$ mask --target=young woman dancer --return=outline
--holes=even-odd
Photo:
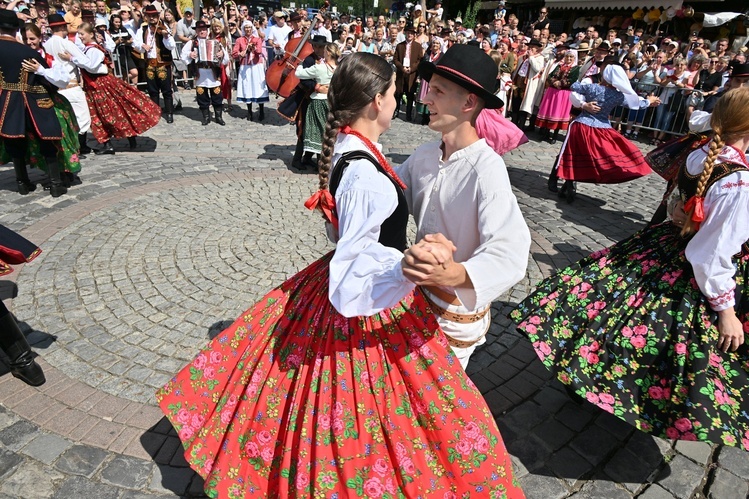
[[[305,204],[321,210],[337,236],[336,249],[286,281],[251,307],[156,394],[161,407],[180,435],[189,464],[205,479],[206,491],[211,497],[435,497],[444,498],[523,497],[513,477],[510,460],[486,403],[460,367],[422,294],[402,275],[401,262],[406,244],[407,206],[402,183],[380,152],[379,137],[390,125],[395,106],[393,70],[384,59],[373,54],[357,53],[347,56],[334,72],[328,95],[330,107],[320,168],[320,190]]]
[[[79,29],[79,37],[86,48],[84,52],[97,70],[91,71],[80,69],[91,117],[91,129],[95,138],[102,146],[95,154],[114,154],[114,149],[110,142],[110,138],[127,138],[131,149],[136,148],[136,137],[159,123],[161,112],[159,106],[151,101],[141,92],[110,73],[109,68],[111,61],[105,49],[96,43],[93,26],[89,23],[83,23]]]
[[[696,440],[738,446],[749,451],[749,350],[745,342],[745,332],[749,330],[749,223],[749,164],[743,152],[749,147],[749,87],[728,91],[716,106],[711,121],[715,134],[709,145],[691,152],[679,176],[679,191],[689,217],[684,228],[670,221],[646,228],[614,246],[595,253],[540,283],[535,291],[512,314],[512,318],[529,337],[539,357],[558,379],[584,398],[646,432],[670,439]]]

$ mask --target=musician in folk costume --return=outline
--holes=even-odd
[[[216,123],[223,126],[225,122],[222,118],[222,98],[220,78],[220,66],[228,64],[229,59],[228,52],[224,51],[221,45],[214,40],[208,40],[209,25],[201,20],[195,24],[196,37],[185,44],[181,53],[181,60],[187,64],[195,63],[198,69],[195,83],[196,91],[196,99],[203,116],[202,125],[208,125],[210,121],[210,107],[213,107]]]
[[[267,55],[262,38],[258,36],[258,32],[250,21],[246,21],[241,25],[244,35],[235,42],[232,52],[232,57],[240,63],[237,84],[237,102],[244,102],[247,106],[248,113],[247,120],[252,121],[252,103],[258,103],[259,109],[258,121],[262,121],[264,117],[264,103],[269,102],[269,94],[265,74],[265,66]]]
[[[518,127],[527,131],[533,131],[535,127],[536,114],[542,97],[544,88],[542,75],[545,65],[545,60],[542,53],[543,47],[539,41],[532,38],[528,44],[528,54],[526,59],[521,63],[517,74],[525,79],[525,84],[523,96],[520,106],[518,116],[518,121],[515,123]],[[528,115],[531,115],[530,122],[525,128],[525,122]]]
[[[154,5],[149,5],[143,9],[148,25],[138,29],[133,41],[133,49],[145,55],[146,63],[146,76],[147,92],[154,103],[159,104],[159,92],[164,97],[164,115],[167,123],[173,123],[173,116],[174,106],[173,102],[172,69],[173,58],[171,52],[176,46],[176,42],[169,28],[159,21],[159,12]]]
[[[304,125],[306,118],[306,114],[310,101],[310,95],[314,92],[326,93],[328,89],[319,87],[313,79],[300,79],[300,82],[290,96],[278,105],[278,113],[290,120],[294,120],[298,139],[292,161],[292,167],[302,170],[307,168],[315,169],[317,166],[312,158],[313,152],[304,152]],[[306,57],[301,64],[303,68],[308,68],[324,60],[325,47],[328,40],[322,35],[314,35],[309,40],[313,48],[313,53]]]
[[[105,154],[114,154],[114,149],[110,142],[110,138],[128,138],[131,150],[136,147],[136,136],[155,126],[160,119],[161,111],[158,105],[149,99],[134,87],[111,74],[110,68],[113,64],[108,52],[100,45],[96,43],[94,29],[90,23],[82,23],[77,33],[85,47],[85,53],[94,69],[80,71],[91,116],[91,128],[95,138],[100,143]]]
[[[15,35],[22,24],[13,11],[0,10],[0,107],[4,110],[0,122],[0,139],[6,152],[13,158],[19,194],[25,195],[36,189],[35,185],[29,180],[25,162],[29,139],[38,139],[43,157],[47,159],[48,174],[51,182],[50,192],[53,197],[58,197],[68,192],[61,180],[59,168],[56,157],[62,135],[62,130],[54,109],[54,102],[49,95],[57,89],[42,76],[28,71],[23,67],[23,61],[33,60],[47,69],[47,63],[38,52],[18,42]]]
[[[69,76],[67,87],[58,91],[61,95],[65,97],[72,106],[79,129],[79,152],[84,155],[92,152],[87,143],[87,133],[90,129],[91,119],[89,110],[85,95],[80,85],[80,68],[91,68],[91,63],[80,48],[73,42],[68,39],[68,33],[67,24],[62,15],[56,14],[49,14],[48,21],[52,34],[43,45],[45,52],[53,57],[56,63],[60,64],[67,72]],[[64,60],[59,54],[68,54],[72,57],[68,60]]]

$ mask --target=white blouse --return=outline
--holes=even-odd
[[[398,201],[395,187],[387,176],[379,172],[371,162],[366,160],[357,160],[351,162],[343,174],[335,196],[339,225],[337,246],[329,266],[329,299],[338,312],[346,317],[369,316],[394,306],[414,288],[414,284],[405,278],[401,269],[402,251],[378,243],[382,223],[394,212]],[[334,166],[343,153],[357,150],[369,152],[360,139],[352,135],[339,134],[332,162]]]
[[[734,293],[735,287],[734,275],[736,270],[732,261],[733,256],[741,251],[742,244],[749,240],[749,171],[739,171],[726,176],[711,186],[705,195],[704,204],[705,219],[686,247],[686,257],[692,266],[696,281],[701,291],[707,298],[713,310],[719,311],[731,308],[735,305]],[[686,163],[687,171],[692,175],[697,175],[702,171],[707,153],[707,146],[690,153]],[[745,154],[727,145],[721,152],[716,161],[748,165]]]

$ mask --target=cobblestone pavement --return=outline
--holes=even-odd
[[[0,283],[0,298],[7,299],[40,358],[49,382],[35,390],[10,376],[0,361],[0,498],[131,498],[202,497],[202,482],[183,460],[178,439],[155,405],[153,391],[194,356],[199,347],[268,290],[330,249],[318,217],[301,206],[316,187],[316,176],[289,168],[295,137],[292,128],[271,111],[265,123],[246,122],[243,108],[232,112],[225,127],[199,125],[199,111],[191,101],[171,126],[163,122],[140,139],[136,152],[126,151],[126,141],[115,141],[116,156],[90,157],[83,162],[82,183],[57,200],[40,190],[24,198],[15,192],[11,166],[0,167],[0,222],[20,231],[43,248],[41,256]],[[546,190],[546,176],[559,147],[532,141],[505,157],[516,193],[534,237],[528,276],[495,304],[488,344],[475,354],[468,371],[484,395],[498,422],[528,498],[744,498],[749,490],[749,460],[743,451],[700,443],[672,442],[646,436],[593,406],[570,397],[537,360],[528,341],[509,328],[506,314],[540,278],[594,250],[623,238],[643,227],[665,185],[656,175],[617,186],[580,185],[576,202],[568,206]],[[403,161],[416,145],[437,137],[429,129],[397,120],[383,139],[386,154],[395,164]],[[43,180],[34,170],[32,180]]]

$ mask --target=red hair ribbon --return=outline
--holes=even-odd
[[[705,220],[704,211],[704,197],[698,196],[693,196],[685,203],[684,208],[686,212],[692,211],[691,219],[695,224],[695,230],[698,230],[701,223]]]
[[[337,233],[338,230],[338,221],[335,209],[335,200],[328,189],[321,189],[314,194],[304,203],[305,207],[311,210],[320,210],[323,214],[325,220],[333,224],[333,225]]]

